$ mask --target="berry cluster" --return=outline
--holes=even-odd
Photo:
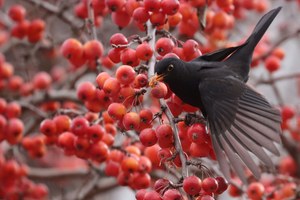
[[[6,160],[3,155],[1,151],[0,158],[0,198],[3,199],[34,199],[32,200],[44,199],[48,196],[48,189],[45,185],[41,184],[37,184],[33,182],[27,178],[28,170],[27,166],[20,164],[14,160]]]
[[[26,10],[23,6],[19,4],[14,4],[16,5],[13,5],[9,8],[8,13],[9,17],[16,23],[12,28],[11,31],[11,36],[15,37],[19,39],[23,39],[23,38],[27,37],[28,41],[32,43],[35,43],[39,41],[43,38],[45,29],[45,22],[41,19],[35,19],[31,21],[27,20],[26,17]]]

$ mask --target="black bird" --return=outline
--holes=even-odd
[[[252,158],[249,152],[251,152],[267,166],[273,168],[275,168],[270,158],[266,153],[264,149],[268,150],[274,154],[279,156],[279,152],[273,142],[280,143],[281,124],[281,117],[279,111],[271,106],[264,97],[246,84],[254,49],[275,17],[281,9],[281,6],[270,11],[262,17],[247,40],[239,46],[222,49],[208,54],[205,54],[189,62],[185,62],[176,58],[167,58],[160,61],[156,64],[155,69],[156,75],[151,79],[150,84],[151,85],[158,81],[162,81],[168,84],[170,88],[180,99],[189,104],[198,107],[207,121],[210,131],[214,150],[221,169],[226,179],[231,180],[230,165],[243,182],[247,182],[244,166],[248,167],[256,178],[260,178],[261,172],[259,168]]]

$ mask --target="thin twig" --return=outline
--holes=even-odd
[[[88,9],[88,24],[91,31],[92,38],[95,40],[97,40],[97,34],[95,24],[95,19],[93,5],[92,0],[88,0],[88,7],[87,5]]]
[[[176,150],[179,154],[180,159],[182,164],[182,169],[181,173],[183,177],[184,178],[188,176],[188,169],[186,163],[186,158],[183,150],[181,144],[179,136],[179,132],[176,125],[173,120],[175,118],[174,117],[166,103],[163,99],[160,99],[160,103],[162,107],[166,107],[165,113],[173,129],[174,139],[175,146]],[[151,38],[151,40],[149,40],[149,44],[154,50],[155,40],[155,28],[153,28],[151,23],[149,22],[147,22],[147,33]],[[149,67],[148,73],[148,77],[152,77],[154,75],[155,59],[155,55],[153,55],[150,60],[148,65]],[[188,198],[190,198],[189,195]]]

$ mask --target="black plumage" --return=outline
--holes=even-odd
[[[270,11],[262,17],[247,40],[239,46],[222,49],[209,54],[205,54],[189,62],[185,62],[176,58],[167,58],[160,61],[156,64],[155,69],[156,76],[152,78],[151,83],[160,80],[168,84],[170,88],[181,100],[194,106],[199,107],[207,121],[211,134],[213,145],[221,170],[226,178],[230,180],[230,164],[242,181],[246,182],[246,176],[243,169],[244,165],[248,167],[256,178],[259,178],[261,173],[257,165],[252,158],[249,152],[251,152],[269,167],[274,167],[270,157],[266,154],[265,149],[279,156],[279,152],[273,142],[280,143],[280,135],[281,129],[280,125],[281,119],[279,111],[273,108],[264,97],[246,84],[248,77],[252,56],[254,49],[281,8],[279,7]]]

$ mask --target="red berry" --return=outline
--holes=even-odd
[[[285,157],[280,160],[279,167],[279,172],[282,174],[293,176],[295,176],[297,173],[297,164],[295,160],[290,156],[287,156]]]
[[[162,38],[161,38],[156,42],[155,49],[159,54],[163,56],[167,54],[168,53],[172,52],[172,51],[175,46],[175,45],[172,39],[168,38],[164,38],[166,37]]]
[[[107,110],[110,117],[117,120],[121,120],[123,118],[127,111],[126,112],[126,108],[123,104],[119,103],[114,103],[110,104]]]
[[[97,85],[102,89],[105,82],[109,77],[110,79],[110,75],[106,72],[101,72],[101,74],[100,72],[96,78]]]
[[[123,121],[124,128],[127,130],[134,130],[132,129],[137,130],[139,128],[140,124],[140,118],[138,114],[134,112],[130,112],[125,114],[122,121]]]
[[[143,7],[138,7],[140,8],[135,9],[132,16],[134,20],[138,22],[139,23],[143,24],[147,22],[150,17],[150,16],[147,10]]]
[[[196,176],[190,176],[186,178],[185,178],[183,182],[183,188],[186,193],[190,195],[194,195],[198,194],[201,190],[201,179],[200,179]]]
[[[21,107],[19,103],[15,102],[10,102],[10,104],[9,102],[5,108],[5,112],[4,113],[5,115],[8,119],[15,118],[19,117],[21,114]]]
[[[273,55],[269,56],[265,61],[265,65],[266,69],[270,72],[273,72],[279,69],[280,67],[280,59],[277,57]]]
[[[179,2],[178,0],[162,0],[161,5],[163,13],[169,15],[173,15],[178,12],[180,3]]]
[[[120,90],[121,87],[119,81],[115,78],[107,78],[109,79],[105,80],[103,87],[104,92],[108,95],[110,96],[114,96],[117,95]]]
[[[16,22],[20,22],[24,20],[26,13],[26,9],[21,5],[17,4],[12,6],[9,8],[8,14],[10,18]]]
[[[71,38],[64,41],[61,47],[61,52],[64,57],[68,59],[70,59],[78,57],[82,57],[83,52],[83,48],[81,42],[80,42],[76,39]]]
[[[114,12],[111,14],[112,20],[115,24],[119,26],[120,29],[125,27],[128,26],[131,20],[131,16],[125,11],[127,10],[120,10],[116,12]]]
[[[159,193],[155,191],[150,191],[146,193],[143,200],[162,200],[162,199]]]
[[[153,52],[153,51],[149,44],[146,42],[143,43],[137,46],[136,51],[136,55],[139,59],[147,61],[148,60],[150,60],[151,56],[152,58]]]
[[[97,40],[91,40],[87,42],[86,42],[83,47],[83,50],[85,58],[89,60],[95,60],[99,59],[102,55],[104,50],[101,42]]]
[[[105,0],[105,2],[107,6],[110,10],[114,12],[119,10],[125,5],[126,1],[124,0]]]
[[[144,0],[144,8],[148,11],[154,12],[158,12],[160,10],[161,6],[161,1],[159,0]]]
[[[95,143],[101,140],[103,137],[105,133],[104,129],[99,124],[95,124],[93,125],[89,127],[88,127],[87,131],[87,135],[91,141]]]
[[[123,65],[119,67],[116,71],[116,77],[121,84],[128,85],[132,83],[134,81],[136,73],[135,72],[131,66],[127,65]]]
[[[166,22],[166,15],[164,13],[160,12],[154,12],[156,13],[152,13],[150,17],[150,22],[155,26],[160,26],[165,24]]]
[[[293,118],[295,114],[295,108],[294,108],[290,106],[283,106],[281,109],[281,113],[282,119],[283,121]]]
[[[166,191],[165,192],[163,196],[163,200],[183,200],[183,198],[180,192],[176,189],[169,189]]]
[[[56,134],[57,130],[56,125],[54,121],[50,119],[45,119],[45,121],[44,119],[40,125],[40,132],[47,136],[54,136]]]
[[[71,119],[66,115],[58,115],[54,117],[53,120],[55,122],[57,130],[57,133],[61,133],[67,131],[69,131],[71,124]]]
[[[82,84],[81,82],[77,88],[77,95],[80,100],[85,101],[90,101],[94,99],[96,94],[96,87],[90,82],[82,82]]]
[[[134,86],[134,88],[138,88],[145,87],[148,85],[148,78],[146,74],[138,74],[135,79],[133,84]]]
[[[265,190],[265,188],[263,184],[259,182],[253,182],[248,186],[247,190],[247,194],[249,198],[250,199],[257,200],[262,198],[264,194]]]
[[[139,65],[140,61],[136,54],[136,50],[129,48],[125,49],[121,52],[120,58],[122,63],[126,65],[131,65],[129,66],[135,67]]]
[[[16,118],[12,118],[7,121],[6,133],[5,137],[6,139],[11,145],[16,144],[21,141],[23,134],[24,129],[24,125],[22,121],[20,119]]]
[[[159,193],[169,186],[170,182],[168,179],[161,178],[156,181],[155,182],[153,187],[155,191]]]
[[[157,140],[156,132],[151,128],[147,128],[142,130],[139,136],[141,143],[145,146],[151,146],[155,144],[156,144]]]
[[[216,192],[216,191],[218,188],[218,183],[216,179],[211,177],[207,177],[209,178],[205,178],[202,182],[202,187],[205,192],[212,193]]]
[[[189,139],[193,142],[197,143],[198,144],[202,144],[206,142],[207,142],[208,138],[208,134],[206,132],[205,126],[202,124],[196,123],[198,124],[193,124],[192,126],[188,128],[187,134]]]
[[[50,75],[46,72],[40,72],[36,74],[33,79],[33,84],[34,88],[35,88],[39,90],[43,90],[49,88],[52,81],[52,79]]]
[[[99,142],[92,144],[90,148],[89,149],[89,155],[90,155],[92,160],[99,162],[102,162],[106,160],[108,156],[109,152],[108,146],[104,143],[105,142],[100,141]]]
[[[127,39],[122,33],[115,33],[117,34],[112,35],[110,39],[110,43],[113,47],[113,45],[118,46],[118,45],[125,46],[128,44],[128,40]],[[126,48],[127,47],[119,47],[115,49],[119,50],[122,50]]]
[[[89,125],[89,123],[87,119],[83,117],[77,117],[73,119],[71,125],[70,129],[75,135],[80,136],[86,135]]]
[[[218,188],[216,192],[217,194],[221,194],[225,191],[226,191],[228,187],[228,183],[227,180],[222,177],[219,176],[219,177],[214,178],[217,180],[218,184]]]

